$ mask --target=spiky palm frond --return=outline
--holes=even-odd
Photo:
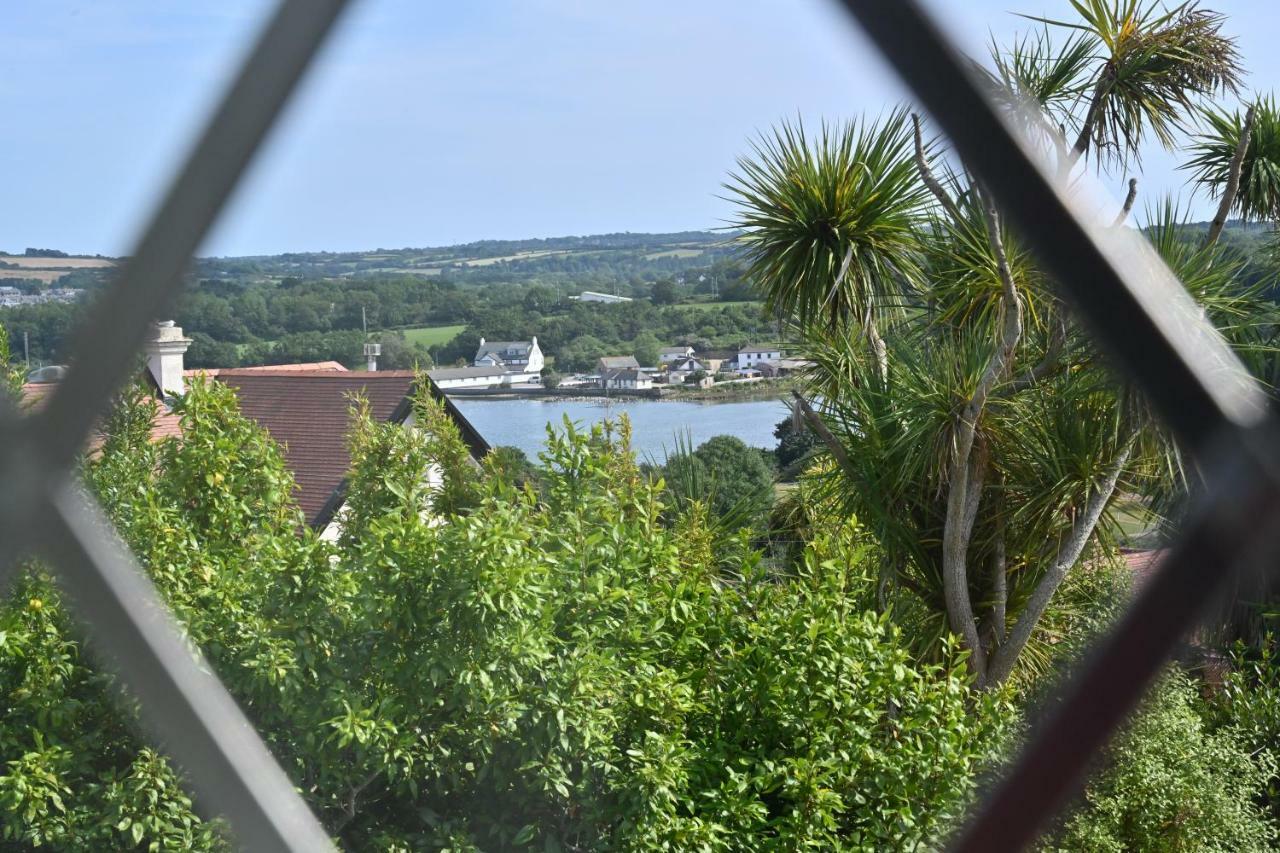
[[[1245,262],[1231,248],[1220,243],[1205,245],[1199,233],[1186,229],[1187,211],[1169,198],[1147,208],[1145,235],[1158,256],[1182,283],[1213,326],[1256,379],[1269,394],[1274,394],[1274,370],[1276,365],[1278,308],[1268,296],[1268,282],[1262,279],[1252,283],[1241,274]],[[1162,428],[1149,430],[1147,458],[1156,461],[1137,491],[1144,496],[1148,506],[1167,530],[1172,530],[1184,513],[1187,493],[1201,486],[1192,462],[1186,459]]]
[[[756,143],[753,157],[739,158],[737,171],[725,186],[739,211],[733,225],[744,230],[750,270],[772,311],[805,324],[817,321],[840,324],[862,319],[868,309],[890,313],[904,302],[904,295],[918,275],[917,225],[928,198],[912,160],[912,134],[905,110],[896,110],[883,121],[822,127],[816,139],[810,139],[802,123],[785,123]],[[851,261],[842,279],[838,278],[847,253]]]
[[[945,326],[961,326],[986,322],[993,331],[1001,308],[1002,283],[996,256],[991,244],[981,207],[982,202],[974,192],[959,196],[956,207],[959,216],[933,217],[922,235],[922,268],[929,283],[926,293],[931,322]],[[1029,251],[1006,227],[1001,232],[1010,272],[1017,287],[1024,311],[1035,322],[1039,322],[1041,303],[1047,303],[1050,297],[1043,274],[1039,272]]]
[[[1099,160],[1123,163],[1131,159],[1140,160],[1139,146],[1148,131],[1167,148],[1174,147],[1176,131],[1182,130],[1198,98],[1239,88],[1241,73],[1240,59],[1234,40],[1222,34],[1223,15],[1202,9],[1193,1],[1169,9],[1157,0],[1070,0],[1081,20],[1074,22],[1035,18],[1043,23],[1089,34],[1101,44],[1103,63],[1090,104],[1088,146]]]
[[[1280,220],[1280,115],[1273,95],[1256,101],[1254,122],[1242,164],[1239,187],[1231,210],[1245,220]],[[1192,157],[1180,167],[1189,171],[1194,185],[1207,189],[1212,195],[1219,195],[1227,184],[1231,161],[1237,149],[1243,127],[1243,114],[1238,110],[1207,108],[1201,112],[1205,129],[1195,136],[1189,148]]]
[[[990,51],[992,68],[974,65],[980,80],[986,83],[988,94],[1011,115],[1028,129],[1060,135],[1061,128],[1044,122],[1040,115],[1041,110],[1053,121],[1075,131],[1078,120],[1072,113],[1072,107],[1088,90],[1090,73],[1098,58],[1098,42],[1090,33],[1072,32],[1060,47],[1055,44],[1048,26],[1039,30],[1016,37],[1009,49],[1002,49],[993,42]]]

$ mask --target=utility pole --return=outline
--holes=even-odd
[[[24,330],[23,335],[24,357],[26,365],[26,369],[30,371],[29,342],[29,332]]]

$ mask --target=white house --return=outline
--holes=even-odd
[[[629,302],[633,301],[631,298],[591,291],[583,291],[578,297],[570,297],[570,299],[582,302],[590,302],[612,304]]]
[[[782,358],[782,353],[779,347],[760,344],[746,344],[738,350],[735,367],[740,371],[750,368],[765,362],[775,361]]]
[[[544,356],[535,337],[528,341],[510,341],[488,342],[482,337],[479,342],[479,346],[472,365],[478,367],[499,367],[510,373],[524,373],[539,374],[544,366]]]
[[[607,389],[644,390],[653,388],[653,378],[647,373],[641,370],[633,368],[604,370],[601,374],[601,385]]]
[[[692,346],[683,346],[667,347],[660,350],[659,355],[660,363],[666,364],[689,358],[695,355],[695,351]]]
[[[690,357],[685,357],[671,363],[668,372],[668,381],[672,383],[683,383],[694,372],[710,373],[707,366],[700,360]]]
[[[627,356],[605,356],[598,359],[597,366],[597,372],[602,375],[610,370],[639,369],[640,365],[634,356]]]
[[[530,341],[507,341],[489,342],[481,338],[471,367],[437,369],[427,372],[440,388],[481,388],[539,382],[545,358],[534,336]]]

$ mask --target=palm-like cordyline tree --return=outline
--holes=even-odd
[[[1051,292],[1045,276],[1009,230],[981,186],[938,165],[939,156],[901,110],[879,122],[823,132],[815,143],[790,124],[762,143],[727,185],[740,208],[754,276],[771,307],[792,320],[814,363],[807,394],[796,402],[836,460],[826,476],[829,498],[855,514],[876,534],[885,555],[886,585],[906,599],[897,609],[916,612],[924,652],[950,631],[962,638],[978,685],[1006,681],[1020,660],[1036,659],[1035,637],[1068,571],[1110,543],[1116,494],[1168,492],[1183,486],[1177,450],[1152,422],[1140,398],[1105,374],[1093,347]],[[1064,176],[1090,151],[1101,166],[1133,161],[1147,133],[1170,145],[1198,96],[1237,86],[1234,45],[1219,33],[1221,17],[1188,4],[1169,11],[1133,2],[1073,1],[1081,22],[1045,22],[1074,30],[1064,49],[1055,48],[1048,29],[999,56],[987,79],[1006,105],[1046,109],[1023,123],[1054,144]],[[1156,248],[1191,287],[1207,314],[1240,344],[1252,343],[1263,312],[1259,294],[1238,287],[1231,261],[1213,244],[1185,251],[1168,205],[1158,221]],[[1134,182],[1112,225],[1121,227],[1133,205]]]
[[[1204,127],[1190,147],[1192,157],[1181,167],[1190,171],[1196,184],[1220,198],[1219,209],[1211,225],[1208,242],[1217,241],[1229,214],[1235,213],[1245,221],[1275,222],[1280,219],[1280,115],[1273,96],[1257,100],[1243,111],[1212,108],[1203,110]]]

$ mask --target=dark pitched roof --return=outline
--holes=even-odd
[[[516,358],[526,358],[531,353],[533,346],[532,341],[488,341],[479,345],[474,359],[478,360],[484,356],[492,354],[501,358],[511,357]]]
[[[413,371],[345,372],[326,370],[286,370],[221,371],[215,379],[235,389],[243,413],[264,428],[282,447],[285,459],[298,485],[297,501],[309,525],[319,527],[326,525],[343,501],[350,459],[346,442],[349,425],[350,395],[361,391],[368,400],[373,418],[385,422],[401,422],[408,416],[415,375]],[[443,400],[476,458],[488,451],[487,443],[432,383],[433,394]]]
[[[598,365],[604,369],[635,369],[639,368],[639,364],[635,357],[631,355],[624,356],[604,356],[599,358]]]
[[[485,377],[506,375],[506,371],[499,367],[459,367],[437,368],[428,371],[428,375],[434,380],[444,380]]]
[[[616,369],[606,370],[603,375],[606,381],[636,381],[646,378],[651,378],[648,374],[641,370],[634,368],[618,368]]]
[[[777,345],[769,345],[753,343],[748,343],[740,346],[738,352],[781,352],[781,347]]]

